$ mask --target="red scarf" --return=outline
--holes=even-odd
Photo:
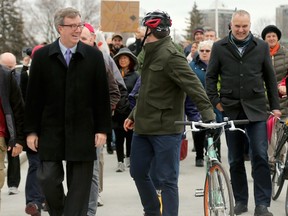
[[[280,48],[280,44],[278,43],[273,47],[274,48],[270,47],[270,56],[274,56],[278,51]]]

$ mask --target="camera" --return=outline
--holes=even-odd
[[[27,56],[31,56],[32,52],[32,48],[30,47],[24,47],[22,50],[22,56],[23,58]]]

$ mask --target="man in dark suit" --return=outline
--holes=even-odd
[[[266,208],[270,206],[271,196],[271,183],[270,174],[267,157],[267,145],[266,122],[267,116],[266,109],[265,88],[266,86],[270,108],[275,115],[279,117],[281,116],[277,90],[277,85],[271,60],[269,54],[268,44],[263,41],[253,37],[250,31],[250,16],[248,12],[243,10],[238,10],[232,15],[231,24],[231,30],[228,36],[221,40],[214,43],[208,68],[206,78],[206,85],[207,93],[213,105],[226,116],[233,120],[238,119],[249,119],[250,123],[244,126],[249,137],[252,167],[252,172],[254,180],[254,197],[256,205],[254,215],[269,216],[274,215]],[[248,188],[244,162],[244,147],[243,142],[245,134],[241,132],[231,132],[227,131],[226,137],[228,148],[228,155],[230,167],[231,180],[236,204],[234,209],[236,216],[247,211],[248,195]],[[220,94],[217,90],[217,83],[220,79],[221,85]]]
[[[56,41],[35,52],[31,66],[27,91],[25,115],[25,131],[28,135],[27,144],[30,149],[39,152],[41,162],[38,171],[38,177],[49,207],[49,214],[53,216],[86,216],[93,170],[93,164],[96,157],[95,148],[106,143],[106,135],[111,129],[111,116],[108,84],[103,56],[101,52],[79,41],[83,25],[79,11],[72,8],[66,8],[58,11],[54,17],[54,25],[60,36]],[[62,183],[64,179],[63,159],[66,161],[67,195],[65,196]]]

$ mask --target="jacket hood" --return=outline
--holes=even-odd
[[[138,62],[137,58],[128,48],[124,47],[125,48],[121,48],[117,54],[113,57],[116,63],[117,62],[118,62],[120,56],[122,55],[126,55],[130,57],[133,61],[135,66],[134,68],[137,68]]]

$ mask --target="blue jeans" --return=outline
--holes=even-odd
[[[254,197],[256,205],[264,205],[268,207],[270,206],[271,196],[271,185],[270,172],[268,164],[268,160],[267,149],[268,148],[267,137],[266,121],[259,122],[255,122],[251,123],[243,127],[246,128],[247,135],[249,138],[250,151],[250,155],[252,166],[252,176],[254,180]],[[239,131],[226,131],[226,137],[228,148],[228,157],[230,168],[231,179],[235,201],[240,202],[244,204],[248,204],[248,188],[246,172],[244,162],[244,157],[245,148],[244,144],[247,140],[246,135]]]
[[[40,186],[40,184],[37,177],[37,170],[40,165],[40,161],[39,154],[34,152],[30,152],[30,150],[29,149],[26,153],[28,160],[29,166],[26,179],[25,192],[26,200],[26,204],[30,203],[31,202],[37,204],[38,208],[42,207],[42,203],[44,203],[45,199],[44,195]]]
[[[180,154],[181,134],[165,135],[139,135],[135,133],[133,135],[131,147],[131,153],[130,157],[131,161],[130,173],[136,184],[146,216],[160,216],[160,205],[156,190],[161,190],[163,209],[162,216],[177,216],[178,214],[179,199],[178,192],[178,184],[179,168]],[[151,166],[153,166],[153,178],[157,180],[157,189],[151,179],[150,174],[151,170]]]

